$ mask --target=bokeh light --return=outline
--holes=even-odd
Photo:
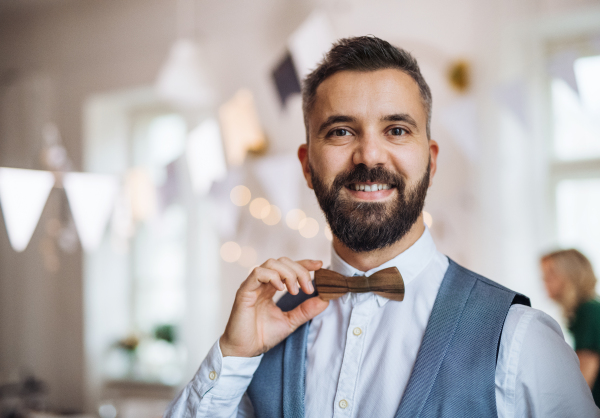
[[[299,223],[299,231],[302,236],[306,238],[311,238],[317,235],[319,229],[319,225],[317,221],[313,218],[308,217],[304,219]]]
[[[230,196],[231,200],[235,205],[239,206],[243,206],[247,205],[250,201],[251,197],[251,193],[247,186],[239,185],[234,187],[231,191]]]
[[[333,237],[330,227],[327,225],[324,229],[324,234],[326,238],[328,241],[332,241]]]
[[[281,211],[278,207],[274,205],[270,205],[268,208],[268,213],[267,215],[263,217],[263,222],[268,225],[276,225],[280,221],[282,216]]]
[[[253,217],[258,219],[262,219],[268,216],[270,211],[270,203],[266,199],[262,198],[255,198],[250,204],[249,210]]]
[[[236,242],[230,241],[222,245],[220,250],[220,254],[223,260],[227,262],[234,263],[240,259],[242,252],[241,247]]]
[[[300,209],[294,209],[290,211],[289,211],[286,216],[286,223],[291,229],[298,230],[300,222],[306,218],[306,216],[304,212]]]

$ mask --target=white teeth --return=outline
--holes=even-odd
[[[387,190],[391,188],[392,187],[388,184],[374,184],[370,185],[360,184],[354,184],[349,187],[357,191],[373,192],[371,191]]]

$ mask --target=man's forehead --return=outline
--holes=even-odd
[[[357,117],[383,117],[389,114],[404,113],[409,114],[420,124],[426,124],[426,116],[418,85],[409,75],[398,69],[383,69],[369,72],[355,71],[342,71],[335,74],[323,81],[316,91],[315,100],[308,119],[315,121],[328,118],[333,114],[345,114]]]

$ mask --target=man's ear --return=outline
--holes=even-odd
[[[298,157],[301,163],[304,176],[306,180],[307,184],[309,188],[313,189],[312,180],[309,162],[308,149],[308,144],[301,144],[298,150]]]
[[[430,163],[430,176],[429,187],[433,186],[432,185],[432,181],[437,169],[437,158],[439,150],[439,146],[435,140],[429,139],[431,140],[428,140],[429,145]]]

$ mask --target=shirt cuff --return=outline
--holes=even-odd
[[[223,357],[218,340],[210,350],[195,376],[192,386],[202,399],[209,391],[212,396],[223,398],[233,398],[242,396],[251,382],[254,373],[258,367],[262,359],[263,355],[248,358],[246,357]]]

